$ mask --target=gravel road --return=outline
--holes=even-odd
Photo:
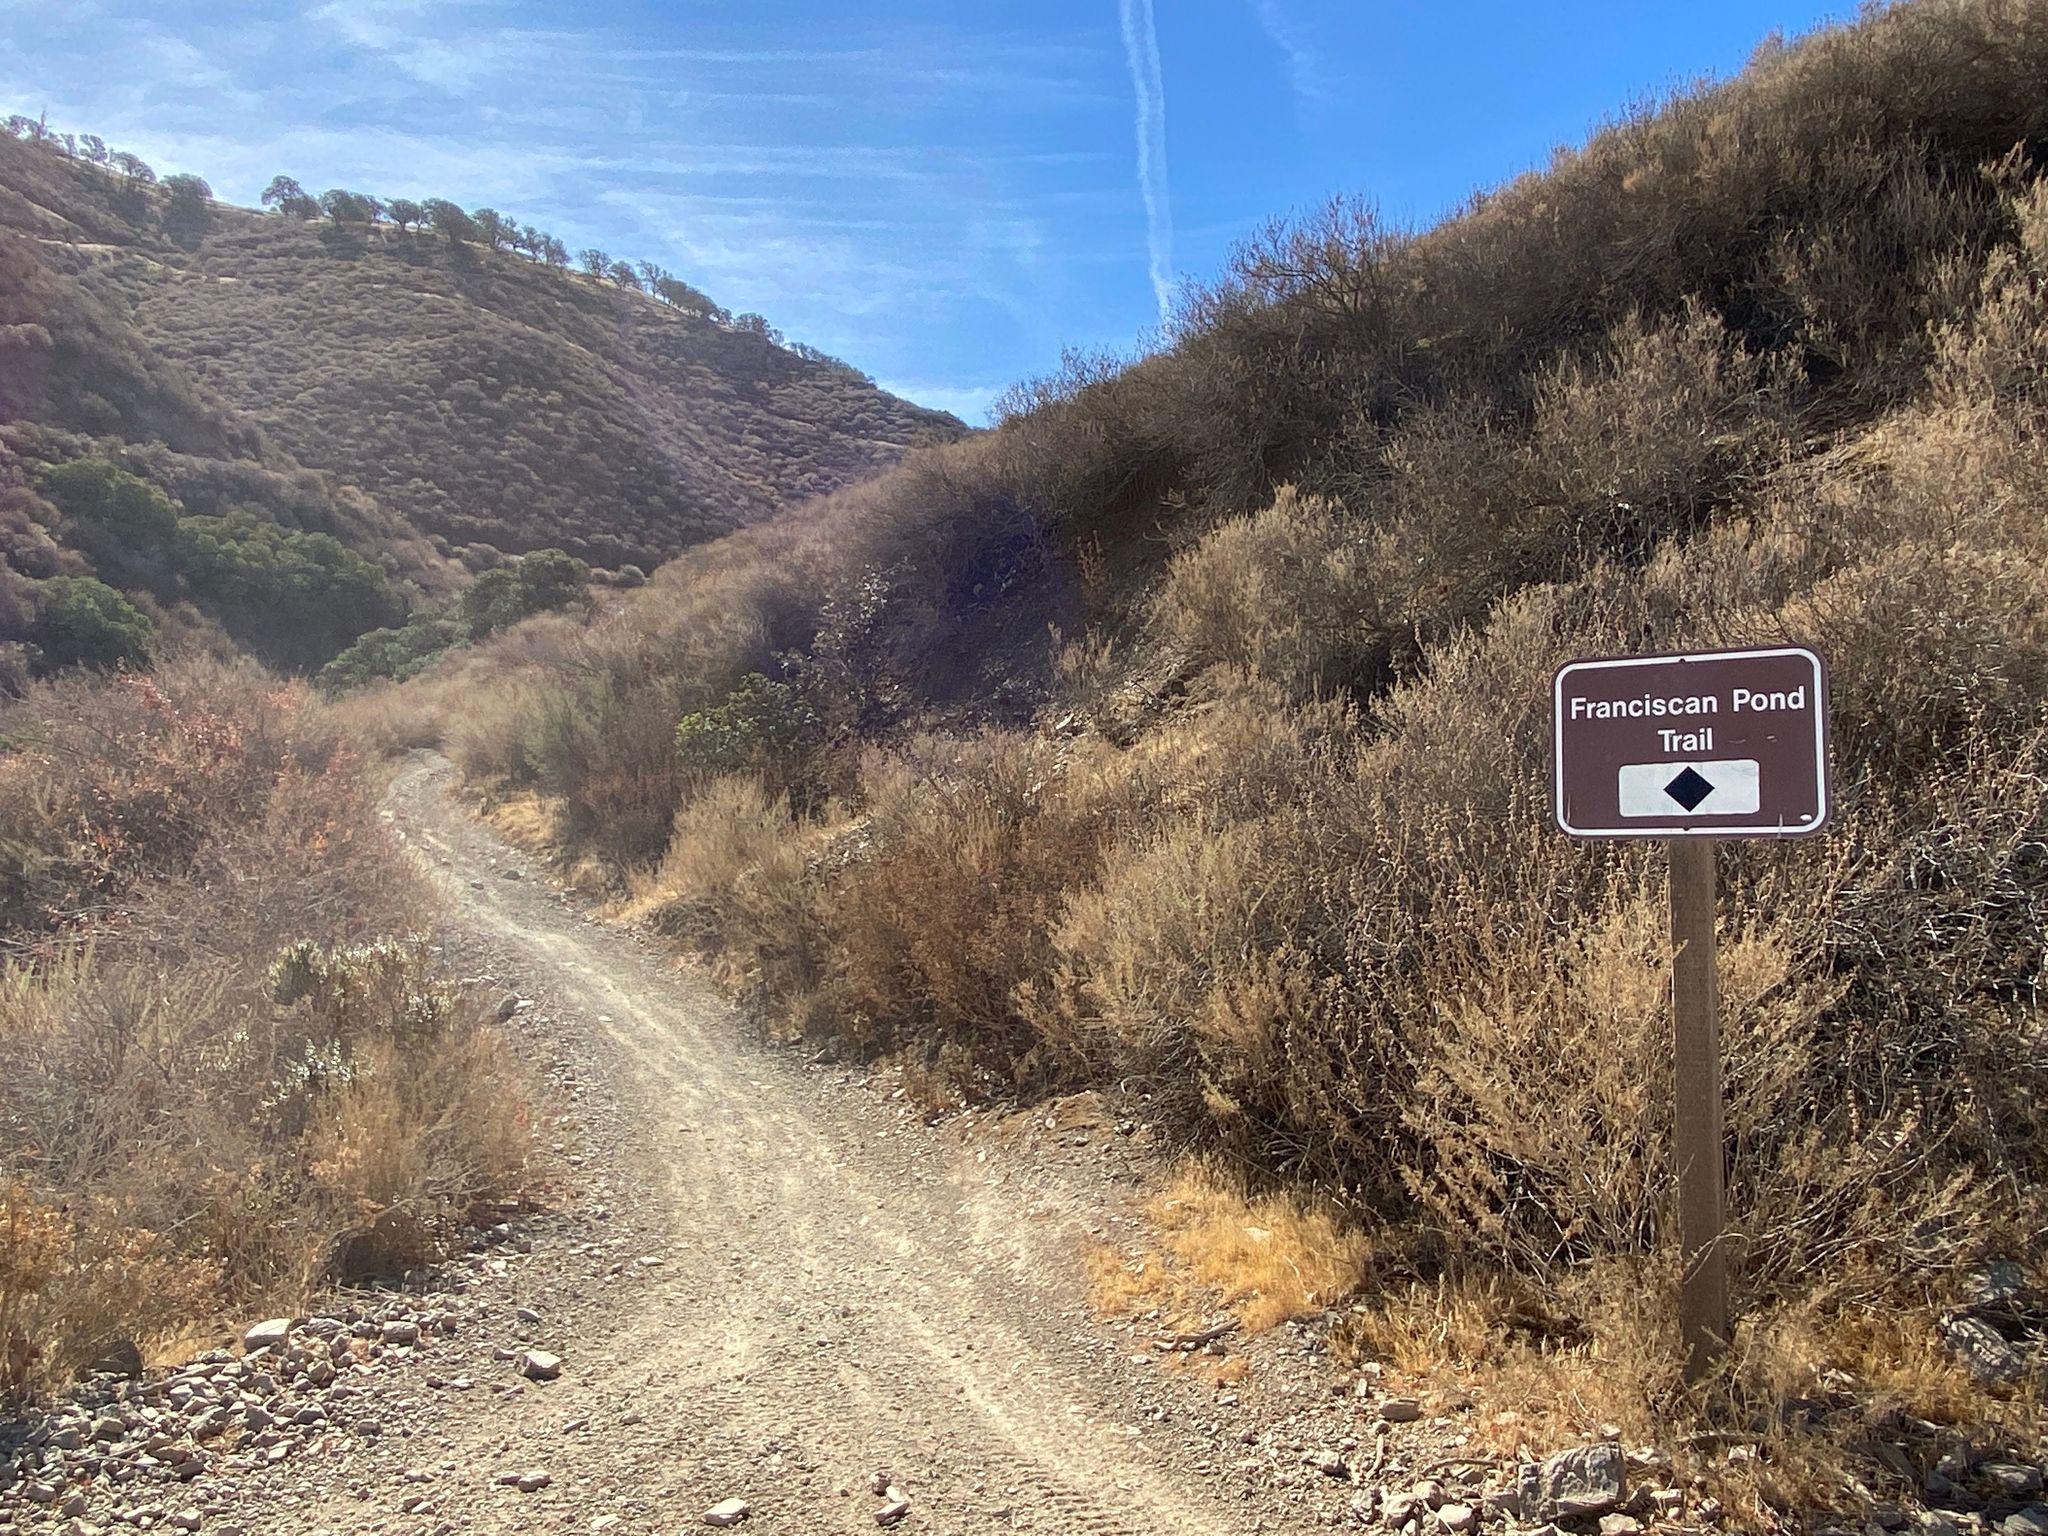
[[[557,1238],[528,1260],[540,1343],[563,1357],[562,1377],[495,1400],[462,1395],[445,1414],[459,1463],[498,1472],[508,1445],[551,1474],[550,1487],[529,1496],[497,1489],[467,1509],[474,1531],[588,1531],[594,1518],[619,1513],[622,1531],[681,1526],[730,1497],[751,1505],[750,1530],[876,1530],[876,1474],[904,1492],[918,1526],[936,1531],[1223,1532],[1250,1529],[1242,1499],[1190,1471],[1216,1458],[1211,1438],[1134,1401],[1122,1374],[1109,1374],[1078,1283],[1077,1248],[1106,1218],[1099,1159],[1094,1184],[1032,1143],[991,1162],[849,1074],[750,1043],[722,1000],[621,931],[592,922],[522,868],[485,830],[450,807],[441,766],[420,762],[400,775],[391,808],[448,888],[462,962],[514,983],[536,1005],[520,1018],[574,1096],[592,1222],[605,1247],[575,1256]]]

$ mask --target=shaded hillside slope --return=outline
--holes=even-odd
[[[2048,4],[1918,0],[1759,56],[1744,74],[1633,115],[1428,232],[1398,235],[1349,206],[1271,232],[1186,306],[1165,350],[1122,370],[1082,367],[1031,391],[1001,428],[685,556],[603,623],[531,625],[441,683],[463,701],[451,744],[473,778],[546,796],[566,849],[606,861],[635,914],[712,955],[776,1034],[897,1061],[933,1106],[1103,1084],[1235,1170],[1319,1189],[1376,1234],[1354,1347],[1458,1383],[1512,1382],[1580,1434],[1657,1435],[1678,1422],[1759,1438],[1760,1456],[1694,1465],[1740,1484],[1748,1529],[1793,1528],[1769,1512],[1926,1497],[1917,1473],[1843,1452],[1907,1412],[1987,1443],[2032,1438],[2047,1346],[2037,1312],[2006,1317],[2011,1371],[1971,1373],[1939,1340],[1972,1265],[2041,1254],[2048,1229],[2048,580]],[[1723,1001],[1741,1346],[1707,1388],[1682,1389],[1673,1329],[1664,868],[1654,848],[1566,843],[1548,817],[1548,679],[1564,658],[1773,641],[1811,643],[1832,667],[1839,821],[1818,841],[1724,849]]]
[[[287,528],[331,534],[405,582],[433,593],[452,587],[460,571],[415,528],[342,478],[308,471],[137,330],[128,301],[94,276],[109,261],[145,264],[162,274],[183,255],[163,229],[158,196],[39,147],[0,136],[0,433],[8,453],[6,485],[24,490],[37,467],[93,453],[109,454],[203,515],[248,507]],[[33,575],[47,574],[43,560],[16,558],[25,546],[63,538],[50,507],[10,502],[11,567]]]

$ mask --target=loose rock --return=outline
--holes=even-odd
[[[542,1350],[528,1350],[519,1357],[519,1370],[521,1375],[535,1381],[553,1381],[561,1375],[562,1362],[559,1357]]]
[[[245,1350],[250,1352],[282,1345],[289,1339],[293,1323],[291,1318],[276,1318],[257,1323],[245,1332],[243,1342]]]
[[[1940,1324],[1943,1343],[1961,1362],[1977,1382],[1984,1385],[2001,1385],[2018,1379],[2026,1370],[2025,1358],[1991,1323],[1974,1316],[1953,1313],[1942,1316]]]
[[[1332,1479],[1342,1479],[1350,1477],[1350,1469],[1344,1457],[1336,1451],[1326,1449],[1307,1452],[1303,1458],[1304,1464]]]
[[[1540,1464],[1523,1464],[1518,1471],[1517,1487],[1525,1519],[1566,1519],[1603,1514],[1616,1510],[1624,1500],[1625,1461],[1621,1449],[1609,1442],[1562,1453]]]
[[[2025,1463],[2009,1462],[1987,1462],[1980,1469],[1980,1475],[2006,1496],[2017,1498],[2038,1492],[2043,1488],[2043,1474],[2039,1468]]]
[[[702,1516],[703,1524],[716,1527],[728,1527],[736,1525],[751,1514],[751,1506],[747,1501],[737,1498],[730,1498],[712,1506]]]

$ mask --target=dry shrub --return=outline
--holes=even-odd
[[[1224,524],[1172,562],[1156,599],[1152,619],[1159,635],[1199,665],[1219,664],[1272,681],[1299,695],[1363,680],[1376,648],[1384,646],[1390,621],[1388,574],[1401,558],[1383,534],[1353,524],[1333,504],[1283,486],[1269,506],[1252,517]]]
[[[304,687],[209,663],[171,667],[154,679],[68,680],[30,689],[5,719],[12,750],[0,758],[0,812],[9,833],[0,882],[10,894],[0,975],[0,1166],[26,1206],[62,1208],[61,1242],[14,1319],[47,1382],[121,1347],[164,1339],[222,1306],[293,1304],[326,1275],[418,1261],[479,1203],[520,1194],[529,1177],[524,1075],[471,1007],[435,981],[429,946],[360,941],[431,915],[423,881],[375,810],[374,787],[325,706]]]
[[[1055,931],[1051,1005],[1190,1137],[1334,1182],[1379,1220],[1425,1231],[1414,1262],[1562,1278],[1589,1264],[1663,1254],[1669,1242],[1666,942],[1662,881],[1642,852],[1575,848],[1557,837],[1545,812],[1546,678],[1564,656],[1694,642],[1710,616],[1719,639],[1788,634],[1819,642],[1835,667],[1843,825],[1825,844],[1729,853],[1723,961],[1733,1195],[1746,1295],[1852,1308],[1882,1296],[1923,1308],[1962,1264],[2027,1249],[2041,1221],[2043,1035],[2029,1008],[2044,953],[2037,849],[2043,834],[2037,572],[1963,542],[1936,549],[1883,543],[1880,510],[1838,508],[1835,526],[1731,525],[1668,548],[1636,575],[1610,570],[1503,603],[1485,629],[1426,652],[1424,673],[1377,705],[1378,737],[1305,760],[1286,788],[1241,814],[1202,800],[1188,822],[1135,821],[1094,884],[1070,896]]]
[[[445,745],[449,729],[450,700],[430,682],[410,689],[388,681],[380,680],[342,693],[330,702],[335,719],[354,745],[367,754],[384,757]]]
[[[1383,449],[1387,483],[1373,495],[1385,508],[1383,599],[1400,618],[1442,634],[1446,624],[1476,620],[1492,600],[1526,582],[1564,578],[1603,558],[1639,563],[1661,539],[1698,529],[1710,515],[1748,495],[1784,452],[1793,382],[1786,363],[1746,351],[1716,316],[1695,306],[1662,325],[1634,313],[1623,318],[1590,357],[1567,354],[1533,379],[1525,416],[1505,416],[1485,398],[1460,397],[1410,413]]]
[[[722,980],[732,990],[773,1006],[778,1030],[800,1037],[811,1029],[827,971],[827,939],[818,905],[821,886],[815,867],[820,847],[834,835],[835,827],[792,820],[785,800],[770,797],[756,778],[730,777],[712,781],[677,815],[667,854],[654,870],[635,873],[622,916],[649,924],[718,963]]]
[[[532,1148],[530,1110],[524,1097],[504,1091],[521,1076],[504,1042],[485,1029],[474,1011],[441,1029],[431,1045],[438,1059],[435,1072],[421,1072],[409,1058],[421,1043],[381,1040],[352,1054],[349,1077],[306,1140],[313,1186],[327,1211],[332,1269],[343,1275],[390,1275],[414,1268],[445,1252],[459,1226],[501,1198],[523,1194],[530,1184]]]
[[[101,1198],[82,1211],[67,1211],[20,1179],[0,1189],[0,1398],[20,1397],[68,1379],[129,1347],[144,1348],[174,1336],[211,1305],[216,1295],[217,1266],[181,1255],[170,1241],[155,1232],[134,1229],[119,1206]]]
[[[1097,774],[1089,757],[1021,734],[990,731],[965,740],[919,739],[896,752],[872,754],[862,770],[867,810],[860,833],[868,847],[835,878],[829,915],[838,1000],[847,1011],[845,1029],[858,1044],[895,1044],[912,1038],[968,1052],[971,1076],[1047,1081],[1072,1067],[1037,1038],[1018,1008],[1015,993],[1046,968],[1045,935],[1064,892],[1093,874],[1123,783]]]

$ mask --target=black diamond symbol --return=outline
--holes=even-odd
[[[1690,813],[1714,792],[1714,786],[1690,766],[1665,786],[1665,793]]]

